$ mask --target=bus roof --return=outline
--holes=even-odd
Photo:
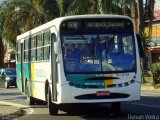
[[[56,29],[59,30],[60,23],[65,20],[80,18],[119,18],[128,19],[132,21],[132,20],[131,18],[127,16],[117,15],[110,15],[106,14],[105,16],[105,14],[101,15],[102,14],[97,14],[93,15],[89,14],[90,15],[80,15],[70,16],[60,17],[53,20],[44,24],[33,29],[18,36],[17,37],[17,41],[18,41],[32,34],[35,34],[39,32],[44,31],[54,26],[56,26]]]

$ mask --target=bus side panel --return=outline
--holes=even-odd
[[[50,62],[41,62],[39,63],[31,63],[31,81],[32,95],[33,97],[43,100],[45,100],[45,83],[47,80],[50,81]]]
[[[19,63],[17,63],[16,68],[16,80],[18,89],[22,92],[22,87],[21,74],[21,64]]]
[[[30,82],[29,83],[30,86],[31,73],[30,68],[31,70],[31,66],[30,63],[24,63],[23,66],[23,70],[24,74],[23,72],[24,76],[24,85],[26,89],[26,83]],[[30,91],[31,93],[31,90]],[[30,93],[30,95],[31,95],[31,94]]]

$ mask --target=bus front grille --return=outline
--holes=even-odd
[[[119,93],[110,93],[110,95],[106,96],[98,96],[95,94],[87,94],[76,96],[75,95],[75,99],[79,99],[84,100],[85,98],[85,100],[89,99],[87,100],[94,99],[113,99],[122,98],[126,98],[130,96],[129,94]]]

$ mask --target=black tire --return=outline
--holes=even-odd
[[[28,84],[26,84],[26,91],[25,92],[27,96],[27,99],[29,103],[29,105],[35,105],[36,103],[36,99],[30,95],[30,90],[28,88]]]
[[[52,103],[51,96],[51,92],[49,88],[48,87],[47,99],[49,112],[50,115],[57,115],[58,113],[58,105],[54,103]]]
[[[112,105],[112,111],[115,112],[120,111],[121,107],[121,103],[119,102],[113,102]]]

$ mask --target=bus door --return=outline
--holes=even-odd
[[[52,27],[51,30],[51,72],[52,86],[52,99],[53,101],[57,101],[57,87],[58,77],[57,66],[56,57],[57,59],[57,54],[55,54],[54,47],[55,42],[57,41],[56,36],[57,36],[57,32],[55,27]]]
[[[21,51],[20,55],[21,53],[21,58],[20,62],[21,66],[20,65],[21,78],[22,92],[24,92],[24,77],[23,64],[24,56],[23,58],[24,54],[24,40],[22,40],[21,43]]]

